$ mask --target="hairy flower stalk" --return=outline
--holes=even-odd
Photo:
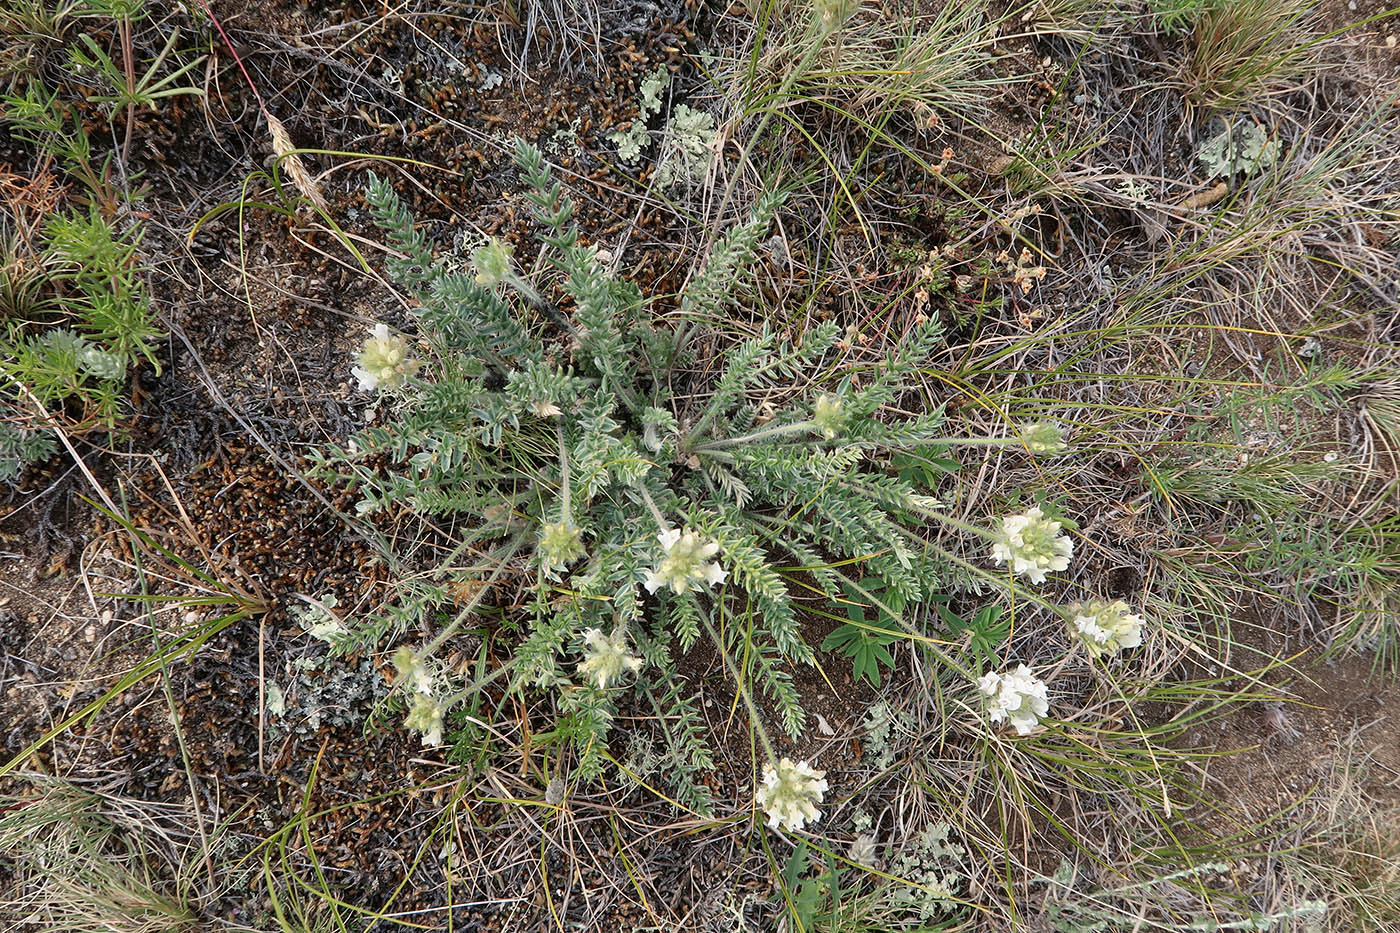
[[[656,568],[648,573],[643,584],[649,593],[656,593],[658,589],[669,586],[675,594],[685,593],[693,586],[698,587],[723,583],[728,573],[710,559],[718,553],[718,543],[703,541],[695,531],[668,529],[656,535],[663,549],[663,557]]]
[[[828,786],[824,771],[814,769],[805,761],[796,762],[784,756],[776,765],[766,768],[755,794],[756,805],[767,814],[769,827],[775,829],[801,830],[806,823],[820,820],[821,812],[816,805],[821,803]]]
[[[1032,583],[1044,583],[1047,571],[1064,571],[1073,553],[1073,541],[1067,536],[1060,533],[1061,522],[1047,518],[1039,507],[1032,507],[1025,513],[1002,518],[1002,527],[992,548],[992,556],[998,565],[1009,562],[1013,573],[1026,576]]]
[[[358,357],[358,364],[351,372],[357,377],[360,391],[373,391],[380,388],[391,389],[400,385],[418,368],[419,362],[411,358],[407,340],[401,336],[391,335],[387,325],[378,322],[372,329],[372,336],[367,339]]]
[[[1034,676],[1031,670],[1022,663],[1013,671],[1002,674],[991,672],[978,679],[977,684],[986,701],[990,720],[993,724],[1007,721],[1020,736],[1029,734],[1048,711],[1047,687],[1045,683]]]
[[[624,634],[618,633],[610,636],[595,628],[590,628],[584,632],[585,645],[584,658],[577,667],[580,677],[601,689],[606,689],[609,683],[617,681],[624,672],[638,672],[645,662],[642,658],[632,655]]]
[[[1079,637],[1093,657],[1115,654],[1124,649],[1135,647],[1141,644],[1144,619],[1140,616],[1129,612],[1129,606],[1121,600],[1108,603],[1094,599],[1086,605],[1076,604],[1070,606],[1070,627],[1072,632]]]

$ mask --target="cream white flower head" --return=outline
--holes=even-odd
[[[728,573],[710,559],[718,553],[718,543],[703,541],[696,532],[687,529],[684,533],[673,528],[659,533],[657,537],[663,549],[663,556],[658,566],[647,574],[643,584],[650,594],[668,585],[677,595],[686,592],[693,586],[723,584]]]
[[[1034,676],[1031,670],[1022,663],[1013,671],[1001,674],[994,672],[988,673],[977,680],[978,689],[986,699],[989,716],[992,723],[1009,722],[1020,736],[1029,734],[1048,711],[1047,687],[1045,683]]]
[[[418,362],[410,357],[408,342],[401,336],[392,336],[386,324],[376,323],[372,330],[372,335],[364,344],[352,373],[358,379],[358,388],[362,391],[373,391],[382,387],[388,389],[395,388],[418,368]]]
[[[1031,453],[1041,455],[1057,455],[1065,452],[1068,447],[1063,431],[1057,424],[1047,421],[1042,421],[1022,426],[1019,431],[1022,442]]]
[[[427,659],[419,655],[406,645],[402,645],[394,653],[391,660],[399,676],[399,681],[411,692],[428,696],[433,692],[435,673]]]
[[[828,394],[820,395],[814,404],[811,419],[825,440],[834,440],[844,428],[847,417],[843,402],[839,397]]]
[[[817,822],[821,817],[821,812],[816,805],[822,802],[828,786],[824,771],[812,768],[807,761],[796,762],[784,756],[776,765],[766,768],[755,794],[757,806],[767,814],[770,828],[783,828],[794,831],[802,829],[807,822]]]
[[[640,670],[644,663],[644,659],[632,655],[625,637],[622,633],[610,636],[595,628],[584,631],[585,647],[584,658],[578,665],[577,670],[581,678],[592,683],[600,689],[606,689],[610,683],[619,679],[623,673],[629,671],[634,673]]]
[[[1129,606],[1121,600],[1110,603],[1094,600],[1085,605],[1075,604],[1070,607],[1070,628],[1082,641],[1093,657],[1114,654],[1124,649],[1141,645],[1143,617],[1129,612]]]
[[[1002,519],[1002,527],[992,548],[992,555],[997,564],[1009,562],[1014,573],[1025,576],[1033,583],[1044,583],[1047,571],[1062,571],[1067,569],[1073,550],[1073,541],[1066,535],[1060,534],[1061,522],[1045,517],[1040,507],[1032,507],[1024,514],[1008,516]]]
[[[414,695],[413,702],[406,717],[405,724],[408,729],[420,733],[423,746],[434,746],[442,744],[443,721],[446,708],[429,695],[419,693]]]

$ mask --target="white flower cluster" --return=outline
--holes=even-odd
[[[1085,605],[1075,604],[1070,607],[1070,629],[1081,639],[1092,656],[1098,657],[1141,645],[1144,618],[1129,612],[1129,606],[1121,600],[1110,603],[1094,600]]]
[[[716,562],[709,562],[719,551],[718,543],[703,541],[696,532],[687,529],[684,533],[674,528],[660,532],[657,537],[664,553],[656,569],[648,572],[643,584],[650,594],[668,585],[676,595],[685,593],[693,586],[722,584],[728,574]]]
[[[358,357],[358,364],[352,370],[361,391],[373,391],[380,388],[392,389],[398,386],[418,368],[419,362],[411,358],[407,340],[401,336],[392,336],[386,324],[376,323],[372,330],[372,336],[367,339]]]
[[[443,743],[442,734],[446,707],[429,695],[418,693],[413,696],[413,701],[404,723],[408,729],[421,733],[422,746],[435,746]]]
[[[1033,583],[1044,583],[1047,571],[1064,571],[1073,553],[1073,541],[1067,536],[1060,533],[1061,522],[1045,517],[1040,507],[1033,507],[1023,514],[1008,516],[1002,519],[1002,527],[992,548],[992,555],[997,564],[1009,562],[1014,573],[1025,576]]]
[[[434,690],[437,673],[429,661],[405,645],[397,649],[392,657],[392,662],[398,674],[398,682],[413,694],[404,725],[411,731],[420,732],[423,746],[434,746],[442,744],[443,723],[447,705],[434,698]]]
[[[794,831],[802,829],[808,821],[815,822],[821,818],[821,812],[815,804],[821,803],[828,787],[824,771],[813,769],[805,760],[800,762],[784,757],[776,765],[766,768],[755,794],[756,804],[768,815],[768,825],[773,829],[783,828]]]
[[[592,683],[600,689],[606,689],[609,683],[618,680],[624,672],[638,672],[644,664],[644,659],[632,655],[624,634],[618,633],[610,636],[595,628],[589,628],[584,633],[585,645],[584,658],[578,665],[577,669],[581,678]]]
[[[1001,674],[991,672],[978,679],[977,684],[980,691],[986,699],[990,719],[992,723],[1009,722],[1020,736],[1029,734],[1048,711],[1047,687],[1045,683],[1036,677],[1026,665],[1021,664],[1013,671]]]

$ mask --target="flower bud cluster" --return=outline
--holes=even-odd
[[[558,523],[542,523],[537,551],[542,572],[549,579],[558,579],[560,572],[583,557],[586,552],[583,542],[583,531],[570,519],[566,517]]]
[[[1042,421],[1020,427],[1020,438],[1027,450],[1034,454],[1051,456],[1064,453],[1068,447],[1063,430],[1054,422]]]
[[[839,397],[823,393],[814,404],[811,420],[816,426],[822,437],[829,441],[835,439],[845,426],[847,418],[842,401]]]
[[[485,244],[473,251],[471,261],[476,273],[475,278],[476,283],[486,288],[493,288],[511,281],[514,275],[512,265],[513,247],[498,238],[493,237]]]

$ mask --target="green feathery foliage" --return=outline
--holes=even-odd
[[[885,467],[889,448],[937,441],[940,413],[886,423],[883,409],[905,391],[940,339],[933,320],[915,321],[901,347],[858,384],[850,375],[813,386],[811,373],[825,372],[839,334],[834,323],[820,324],[795,341],[765,329],[728,352],[716,381],[682,369],[684,328],[701,327],[738,304],[762,238],[782,204],[781,195],[762,196],[749,219],[720,236],[681,302],[688,323],[679,331],[655,323],[639,290],[606,270],[573,223],[574,206],[535,147],[520,143],[515,155],[540,227],[541,272],[527,281],[510,269],[481,279],[508,283],[501,292],[431,261],[425,241],[390,186],[372,176],[366,192],[375,218],[404,257],[390,269],[418,300],[418,332],[433,352],[394,389],[392,417],[321,455],[320,473],[358,489],[362,514],[392,507],[457,522],[475,551],[497,547],[499,572],[529,581],[525,614],[505,613],[509,625],[521,626],[509,666],[512,688],[556,690],[561,720],[552,738],[567,736],[576,749],[575,778],[597,775],[605,764],[607,728],[624,697],[655,705],[674,767],[667,770],[680,802],[700,810],[709,804],[697,774],[713,766],[700,720],[677,662],[703,639],[723,631],[719,648],[741,662],[789,735],[800,735],[805,719],[793,672],[816,658],[786,566],[818,567],[805,577],[834,599],[842,590],[833,562],[864,562],[863,578],[908,606],[938,592],[944,561],[931,559],[910,518],[934,503]],[[418,580],[345,641],[346,651],[412,630],[440,633],[416,654],[425,663],[444,637],[445,608]],[[456,685],[436,682],[430,690],[448,706],[463,698]],[[761,422],[757,395],[786,406]]]
[[[143,362],[160,371],[154,348],[161,336],[145,285],[145,271],[140,262],[141,227],[134,212],[118,209],[119,198],[107,181],[111,159],[96,163],[81,119],[58,95],[31,81],[25,93],[0,95],[0,120],[8,133],[52,157],[84,191],[85,208],[63,207],[34,221],[38,234],[31,249],[12,233],[9,217],[1,218],[0,286],[0,413],[8,440],[0,441],[0,478],[13,479],[26,464],[48,457],[56,447],[47,436],[50,417],[58,417],[70,431],[114,428],[121,415],[122,393],[129,371]]]

